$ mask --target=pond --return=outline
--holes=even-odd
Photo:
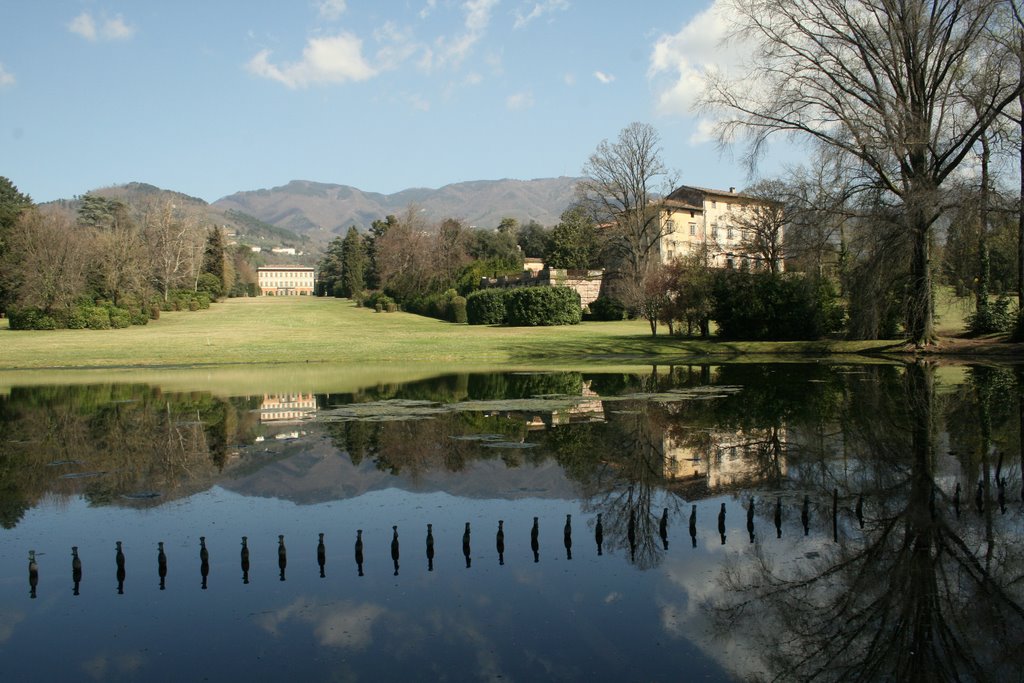
[[[1024,541],[1022,535],[1021,421],[1024,368],[1010,365],[840,364],[796,363],[654,367],[588,372],[475,372],[354,386],[343,370],[324,365],[315,381],[269,379],[240,390],[182,389],[173,382],[119,375],[116,383],[0,384],[0,574],[0,652],[6,680],[413,680],[1000,680],[1020,680],[1024,669]]]

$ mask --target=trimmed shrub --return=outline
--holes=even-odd
[[[506,316],[508,324],[514,326],[544,326],[574,324],[581,322],[582,314],[579,295],[575,290],[567,287],[522,287],[508,290],[506,301]]]
[[[197,299],[193,299],[188,302],[188,307],[187,305],[189,311],[195,311],[200,310],[201,304]]]
[[[130,309],[130,319],[131,325],[147,325],[150,319],[147,311],[145,311],[139,308]]]
[[[447,305],[447,313],[446,318],[449,322],[462,324],[467,323],[468,318],[467,311],[467,298],[460,296],[456,296],[449,301]]]
[[[498,289],[486,289],[473,292],[466,298],[467,321],[471,325],[486,325],[503,324],[506,319],[505,295],[511,290]]]
[[[149,318],[152,320],[159,320],[162,309],[160,305],[152,304],[149,308]]]
[[[614,298],[602,295],[589,305],[590,313],[590,318],[597,321],[618,321],[625,319],[626,309],[623,303]]]

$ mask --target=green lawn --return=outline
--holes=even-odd
[[[311,363],[343,363],[350,366],[385,366],[393,364],[466,365],[488,366],[587,363],[667,362],[712,356],[855,353],[887,347],[886,342],[735,342],[685,341],[661,335],[653,339],[644,321],[594,322],[565,327],[511,328],[456,325],[405,313],[376,313],[341,299],[301,298],[231,299],[203,311],[167,313],[147,326],[116,330],[10,331],[5,320],[0,328],[0,369],[63,368],[151,368],[222,364]]]

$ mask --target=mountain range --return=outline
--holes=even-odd
[[[511,217],[524,224],[532,220],[547,226],[557,224],[560,215],[573,201],[577,178],[560,177],[529,180],[486,180],[455,183],[437,189],[413,188],[390,194],[367,192],[351,186],[299,180],[274,188],[238,192],[213,202],[211,207],[218,210],[241,212],[268,224],[308,237],[315,242],[323,243],[345,232],[352,224],[365,231],[372,222],[390,214],[399,215],[410,206],[418,207],[430,221],[436,221],[450,217],[462,220],[466,225],[485,228],[498,226],[503,218]]]
[[[545,226],[557,225],[562,212],[573,203],[579,178],[559,177],[528,180],[480,180],[450,184],[438,189],[414,188],[390,194],[368,192],[352,186],[295,180],[279,187],[238,192],[209,203],[201,199],[140,182],[98,189],[92,193],[134,204],[156,196],[168,197],[177,204],[189,206],[204,213],[211,223],[228,227],[245,243],[255,246],[292,246],[317,251],[335,237],[342,236],[352,224],[362,231],[368,230],[372,222],[390,215],[399,216],[411,207],[418,208],[429,221],[436,222],[446,218],[457,218],[469,227],[496,228],[504,218],[514,218],[522,224],[535,221]],[[74,211],[79,207],[80,198],[54,201]]]

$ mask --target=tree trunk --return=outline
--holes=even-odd
[[[930,233],[927,220],[919,208],[910,208],[914,243],[913,247],[911,269],[911,290],[909,299],[908,328],[911,342],[918,346],[930,344],[935,341],[934,320],[934,305],[932,287],[930,260]]]
[[[981,184],[979,198],[979,218],[980,222],[978,237],[979,259],[978,281],[975,293],[976,297],[976,320],[987,329],[989,325],[988,305],[990,270],[990,264],[987,241],[988,211],[988,196],[990,147],[987,135],[983,135],[981,139],[982,146],[981,167]]]
[[[1017,285],[1018,305],[1018,313],[1017,328],[1014,335],[1017,340],[1024,339],[1024,93],[1017,98],[1021,108],[1020,130],[1022,137],[1019,162],[1020,178],[1020,203],[1018,207],[1018,230],[1017,239],[1018,243],[1017,264],[1018,281]],[[1024,77],[1024,69],[1022,69],[1022,77]]]

